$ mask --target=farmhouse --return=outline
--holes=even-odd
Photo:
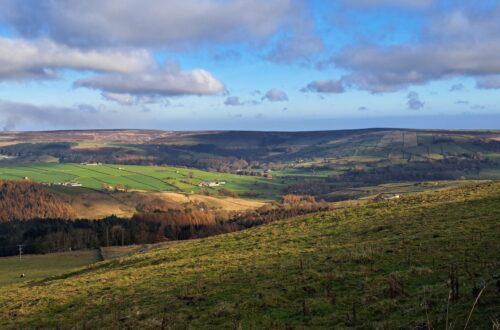
[[[224,181],[203,181],[198,184],[199,187],[214,187],[222,185],[224,185],[227,183]]]
[[[82,187],[82,184],[78,182],[65,182],[61,185],[65,186],[74,187]]]

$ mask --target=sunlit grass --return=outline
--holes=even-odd
[[[118,184],[123,188],[147,191],[175,191],[187,193],[199,193],[204,190],[216,195],[219,189],[226,188],[237,194],[243,194],[251,192],[260,198],[275,199],[280,195],[283,185],[278,182],[257,177],[246,176],[224,173],[220,173],[179,167],[159,166],[111,165],[106,164],[94,165],[72,164],[34,164],[22,165],[12,166],[0,166],[0,179],[17,180],[23,180],[27,178],[31,181],[52,184],[68,182],[74,182],[81,183],[85,188],[100,189],[107,187],[115,188]],[[226,181],[225,185],[212,188],[201,188],[197,185],[203,181]]]

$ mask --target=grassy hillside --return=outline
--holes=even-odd
[[[286,220],[231,234],[184,242],[159,248],[145,253],[103,262],[62,275],[35,282],[0,287],[0,328],[126,328],[175,329],[196,328],[219,329],[277,329],[306,328],[325,329],[355,327],[359,329],[434,328],[444,329],[447,321],[456,329],[463,329],[477,295],[485,287],[469,321],[468,329],[491,329],[493,322],[500,322],[499,261],[500,241],[500,183],[487,183],[473,187],[407,196],[399,200],[348,207],[325,213]],[[448,281],[458,283],[459,291],[450,298]]]

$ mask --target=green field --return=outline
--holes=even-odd
[[[141,166],[101,164],[97,165],[44,163],[42,164],[22,164],[7,166],[0,166],[0,179],[13,180],[23,180],[27,178],[32,181],[54,185],[65,183],[80,183],[84,188],[99,189],[108,188],[113,189],[119,186],[128,190],[159,191],[174,191],[188,193],[198,193],[206,191],[215,193],[219,190],[224,188],[243,196],[251,192],[255,193],[257,198],[278,198],[283,185],[275,181],[261,178],[175,167],[161,166]],[[227,184],[216,187],[199,187],[198,184],[203,181],[225,181]]]
[[[20,259],[17,257],[4,257],[0,258],[0,287],[11,284],[22,285],[26,283],[61,274],[96,262],[100,260],[97,250],[90,250],[88,251],[78,251],[40,255],[25,255]],[[26,274],[24,278],[19,277],[22,273]]]
[[[140,254],[97,263],[73,272],[28,285],[14,284],[0,287],[0,328],[55,328],[106,329],[114,328],[171,329],[443,329],[464,329],[470,313],[469,329],[491,329],[500,319],[500,294],[498,290],[500,234],[500,183],[483,183],[475,186],[438,192],[413,194],[396,201],[375,203],[339,204],[337,210],[289,219],[234,233],[178,243]],[[449,278],[458,281],[459,289],[455,297],[450,299]],[[478,303],[473,305],[479,291]]]
[[[500,180],[500,131],[466,131],[387,129],[366,129],[310,132],[242,132],[236,131],[192,132],[172,132],[125,130],[113,131],[43,132],[24,132],[13,134],[0,134],[0,144],[3,139],[5,144],[0,149],[0,179],[22,179],[26,177],[34,181],[51,183],[58,182],[78,181],[86,188],[95,189],[125,186],[131,190],[192,192],[216,195],[232,195],[226,189],[242,197],[276,200],[285,193],[315,196],[319,200],[333,201],[357,197],[345,189],[384,184],[446,180]],[[226,180],[227,186],[200,189],[199,182],[213,180]],[[265,170],[272,170],[273,180],[268,180],[255,176]],[[158,166],[124,166],[103,164],[128,164],[131,162]],[[100,166],[84,166],[83,162],[101,162]],[[248,176],[237,176],[222,173],[248,174]]]

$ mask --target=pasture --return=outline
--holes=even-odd
[[[86,250],[84,251],[76,251],[59,253],[55,253],[43,255],[23,255],[20,260],[18,256],[12,257],[0,257],[0,287],[12,284],[21,284],[46,278],[62,274],[81,267],[86,266],[101,260],[98,254],[97,250]],[[21,278],[20,275],[24,273],[25,277]]]
[[[164,166],[144,166],[97,164],[64,164],[44,163],[42,164],[18,164],[11,166],[0,166],[0,179],[11,180],[29,180],[54,186],[66,184],[81,184],[83,188],[102,190],[146,191],[159,192],[166,191],[188,193],[210,193],[217,194],[219,190],[224,188],[236,194],[244,196],[252,191],[252,197],[267,199],[273,199],[280,195],[282,184],[274,181],[256,177],[243,176],[232,174],[211,172],[187,168]],[[199,187],[200,183],[205,181],[225,181],[224,185],[213,187]]]

